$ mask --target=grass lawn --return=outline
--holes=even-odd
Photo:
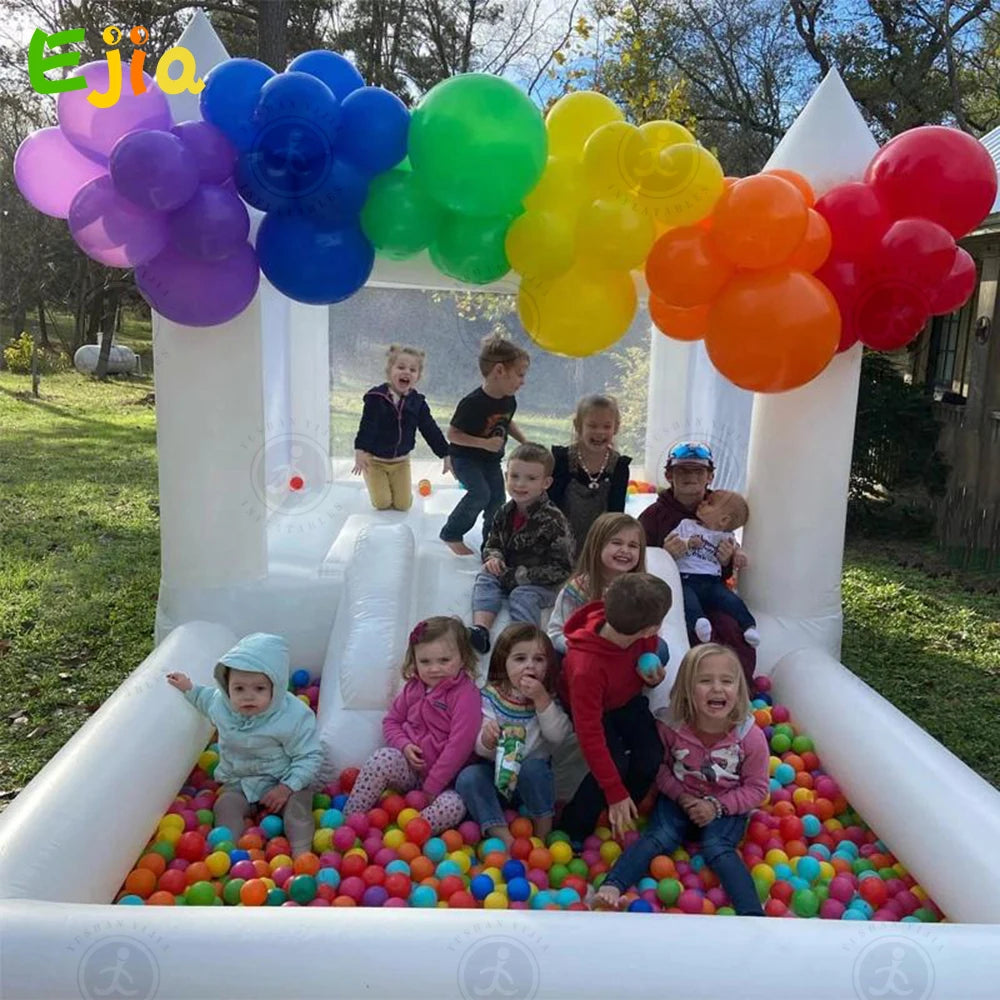
[[[0,374],[0,807],[16,794],[150,651],[159,569],[154,409],[143,401],[152,386],[148,380],[95,382],[72,373],[43,377],[40,400],[31,399],[28,377]],[[844,660],[855,671],[993,783],[1000,786],[1000,594],[996,577],[959,577],[946,570],[932,551],[919,546],[866,545],[848,549],[844,580],[845,621]],[[559,440],[565,422],[526,416],[523,425],[544,440]]]

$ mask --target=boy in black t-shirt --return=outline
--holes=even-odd
[[[523,383],[530,361],[526,352],[498,334],[483,339],[478,365],[483,376],[482,386],[464,397],[458,404],[447,432],[453,473],[468,491],[452,511],[439,536],[457,555],[470,555],[474,552],[464,544],[463,537],[473,526],[479,513],[483,511],[483,538],[487,537],[494,515],[506,498],[501,462],[508,434],[522,444],[526,439],[512,419],[517,408],[514,394]]]

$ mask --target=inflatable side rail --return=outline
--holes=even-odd
[[[1000,869],[995,852],[1000,841],[1000,793],[928,734],[826,652],[802,648],[783,657],[771,673],[776,699],[791,708],[794,722],[812,737],[825,767],[834,775],[853,805],[953,921],[1000,924]],[[942,863],[945,848],[949,861]]]

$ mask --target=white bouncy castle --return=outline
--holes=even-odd
[[[220,327],[193,330],[154,316],[162,559],[155,650],[0,816],[0,995],[11,1000],[109,997],[174,998],[561,998],[653,997],[840,1000],[890,997],[996,1000],[1000,982],[1000,794],[840,664],[840,586],[846,503],[861,346],[837,356],[820,377],[798,390],[752,399],[745,485],[755,514],[743,538],[754,559],[742,586],[762,633],[758,672],[771,675],[776,700],[788,706],[853,804],[949,918],[940,924],[702,918],[522,911],[124,907],[109,903],[210,736],[210,725],[167,689],[164,674],[181,669],[205,684],[219,656],[244,632],[272,630],[289,638],[293,664],[322,677],[319,719],[330,770],[361,762],[376,745],[410,626],[428,614],[468,614],[475,561],[452,556],[436,539],[458,491],[440,487],[406,514],[374,513],[360,484],[334,475],[329,456],[329,310],[290,302],[265,283],[245,313]],[[669,445],[685,435],[732,442],[747,440],[743,398],[708,383],[695,349],[652,332],[647,457],[650,478]],[[859,176],[877,146],[836,74],[823,82],[769,163],[801,171],[819,191]],[[428,266],[379,264],[373,281],[388,286],[447,288],[448,281]],[[200,17],[182,40],[205,68],[226,57]],[[670,677],[656,694],[661,704],[687,643],[679,601],[662,629],[671,649]],[[665,552],[653,552],[648,565],[678,589],[677,570]],[[114,818],[98,838],[87,827],[98,808]]]

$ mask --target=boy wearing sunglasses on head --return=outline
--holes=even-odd
[[[687,555],[689,550],[688,541],[678,535],[677,530],[682,521],[697,517],[698,508],[714,492],[709,488],[715,469],[712,452],[708,445],[700,442],[683,442],[674,446],[668,454],[664,472],[669,486],[660,492],[655,503],[645,509],[638,518],[646,534],[647,546],[664,548],[675,560]],[[705,614],[711,624],[711,640],[732,647],[740,660],[744,673],[748,680],[752,679],[756,664],[756,651],[744,638],[744,631],[732,616],[720,610],[710,610]],[[731,576],[733,569],[743,569],[748,563],[747,557],[731,542],[723,541],[717,553],[723,582]],[[701,641],[692,630],[688,635],[693,646]]]

